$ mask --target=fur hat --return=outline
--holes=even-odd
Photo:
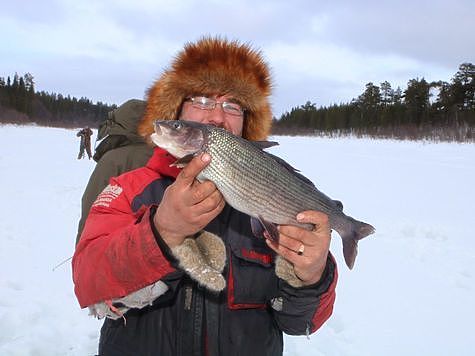
[[[147,105],[145,114],[138,128],[138,132],[143,136],[147,136],[153,133],[153,121],[157,119],[168,119],[172,120],[177,118],[184,99],[190,95],[232,95],[246,110],[243,129],[243,137],[250,140],[265,140],[269,133],[272,121],[272,115],[269,100],[272,86],[270,72],[268,67],[259,51],[252,49],[249,45],[218,38],[205,37],[194,43],[188,43],[173,61],[170,68],[166,70],[148,91],[147,96]]]

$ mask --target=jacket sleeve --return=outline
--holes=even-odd
[[[104,159],[97,163],[90,177],[82,197],[81,204],[81,216],[78,225],[78,230],[76,238],[76,244],[78,243],[88,214],[93,203],[99,194],[107,185],[110,178],[121,174],[122,172],[117,164],[112,159]]]
[[[336,263],[333,257],[329,254],[325,270],[320,281],[313,285],[299,288],[294,288],[281,279],[280,296],[271,303],[276,321],[282,331],[290,335],[308,335],[314,332],[321,327],[326,320],[331,316],[335,299],[335,289],[338,276]]]
[[[100,302],[120,298],[163,279],[175,270],[158,245],[150,223],[150,209],[144,209],[135,214],[131,209],[130,204],[131,199],[126,194],[127,190],[114,177],[93,204],[72,261],[75,293],[82,308]]]
[[[82,197],[81,206],[81,216],[78,225],[78,231],[76,237],[76,244],[78,243],[88,214],[93,203],[99,194],[108,184],[110,178],[145,165],[151,156],[152,150],[144,144],[136,145],[129,144],[125,147],[120,147],[116,148],[112,147],[106,152],[103,153],[90,177]],[[109,138],[116,138],[119,136],[112,136]],[[121,141],[121,145],[127,142]]]

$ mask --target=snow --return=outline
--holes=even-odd
[[[475,144],[403,142],[384,140],[273,137],[281,144],[271,150],[299,169],[330,197],[343,201],[347,214],[375,225],[377,233],[361,241],[355,268],[350,272],[343,263],[340,238],[335,233],[331,248],[339,264],[340,275],[334,312],[330,320],[311,338],[285,336],[285,356],[324,355],[466,355],[473,355],[472,322],[475,318],[474,296],[475,236],[473,231],[475,192]],[[0,355],[95,355],[101,321],[93,319],[86,311],[80,309],[74,295],[69,261],[55,268],[62,261],[72,256],[82,193],[94,165],[93,161],[76,159],[79,143],[74,130],[9,125],[0,127],[0,183],[2,187],[0,217]]]

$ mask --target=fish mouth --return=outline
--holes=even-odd
[[[159,120],[156,120],[154,124],[155,133],[160,136],[162,135],[161,122],[160,124]]]

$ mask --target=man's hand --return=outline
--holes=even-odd
[[[315,225],[315,229],[311,231],[291,225],[279,225],[279,231],[280,235],[278,244],[266,238],[267,245],[288,261],[293,264],[296,276],[306,285],[310,285],[319,281],[325,269],[330,244],[331,232],[327,215],[323,213],[315,211],[305,211],[297,214],[297,220],[302,223],[310,223]]]
[[[211,181],[206,181],[201,183],[196,180],[196,176],[209,164],[211,157],[207,154],[203,154],[194,158],[179,174],[175,182],[166,189],[162,200],[156,211],[154,218],[154,223],[161,237],[169,247],[174,247],[182,243],[186,237],[194,234],[202,229],[221,212],[225,205],[224,198]]]

